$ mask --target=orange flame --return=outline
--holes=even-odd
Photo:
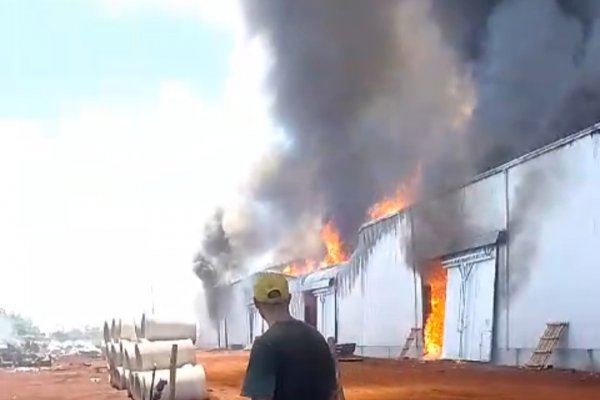
[[[371,220],[376,220],[396,213],[408,207],[415,199],[419,181],[421,180],[421,166],[419,164],[413,177],[410,178],[407,182],[400,185],[393,196],[383,198],[383,199],[376,203],[369,209],[368,214]]]
[[[348,260],[348,256],[344,248],[345,247],[340,234],[330,220],[322,229],[320,233],[320,237],[322,242],[326,248],[327,253],[320,265],[327,266],[337,264]]]
[[[447,278],[446,271],[442,268],[441,264],[437,264],[432,267],[432,274],[428,282],[431,288],[430,305],[430,313],[427,319],[424,331],[425,353],[425,358],[430,359],[436,359],[441,357],[443,344],[444,323],[445,313],[446,287]]]
[[[317,264],[312,260],[307,260],[296,261],[289,264],[284,268],[282,269],[282,273],[293,276],[298,276],[302,275],[307,274],[315,270]]]
[[[320,239],[326,250],[326,256],[319,262],[314,260],[308,259],[291,263],[281,270],[283,273],[295,276],[307,274],[318,268],[323,268],[342,263],[348,260],[349,256],[348,252],[339,232],[331,220],[328,223],[323,226],[320,232]],[[368,213],[371,220],[378,219],[395,213],[407,207],[414,201],[418,185],[421,178],[421,166],[419,164],[414,175],[405,183],[401,184],[394,196],[385,198],[375,204],[369,209]]]
[[[330,221],[321,229],[320,236],[322,242],[326,249],[326,255],[320,263],[314,260],[308,259],[292,262],[282,269],[282,273],[289,275],[296,276],[307,274],[319,268],[323,268],[344,262],[348,260],[348,255],[345,249],[345,245],[342,240],[340,234],[331,221]]]

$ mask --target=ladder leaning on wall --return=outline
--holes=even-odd
[[[546,324],[546,328],[539,341],[537,346],[530,359],[525,365],[527,368],[542,369],[547,368],[552,355],[559,344],[568,327],[568,322],[552,322]]]
[[[417,355],[420,355],[422,351],[422,328],[412,328],[407,338],[398,359],[403,359],[408,358],[407,355],[412,347],[416,347]]]

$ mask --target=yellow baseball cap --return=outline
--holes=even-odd
[[[290,296],[288,281],[282,274],[274,273],[259,273],[256,278],[254,284],[254,297],[256,302],[261,303],[276,304],[283,303],[289,300]]]

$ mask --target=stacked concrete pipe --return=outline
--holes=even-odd
[[[195,343],[197,334],[196,325],[179,321],[163,320],[143,315],[141,319],[135,322],[118,319],[114,319],[104,325],[105,338],[109,368],[109,378],[111,385],[119,390],[127,390],[129,396],[136,400],[149,400],[152,383],[152,371],[155,370],[154,392],[161,379],[167,381],[167,385],[163,392],[163,398],[167,397],[170,390],[169,384],[172,346],[177,344],[177,356],[175,382],[175,400],[202,400],[207,398],[206,381],[204,369],[201,365],[196,365],[195,352]]]

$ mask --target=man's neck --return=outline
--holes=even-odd
[[[273,315],[269,317],[268,323],[269,327],[271,327],[277,323],[279,322],[283,322],[290,321],[293,319],[289,312],[284,312],[286,313],[278,313]]]

